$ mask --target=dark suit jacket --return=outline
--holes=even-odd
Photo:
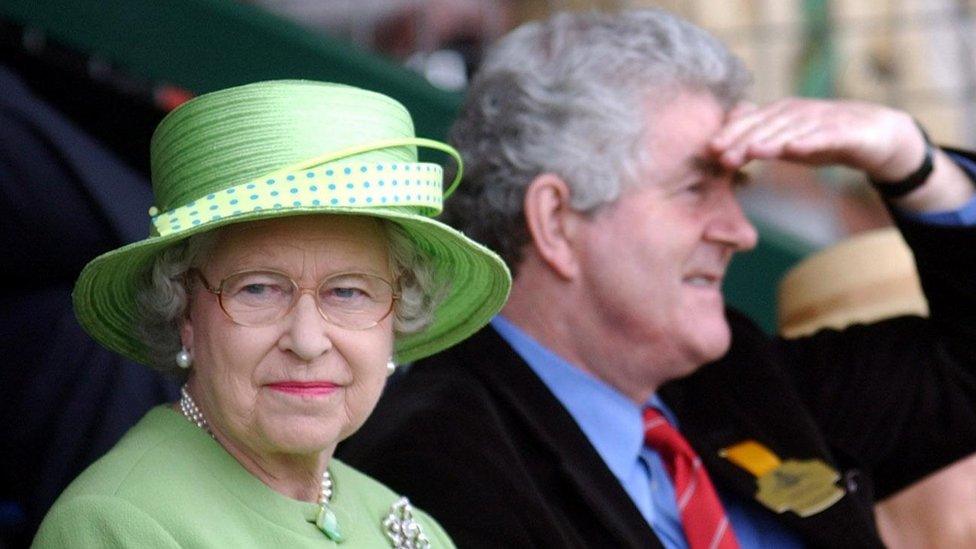
[[[6,359],[0,370],[0,504],[7,514],[0,513],[0,545],[25,546],[55,498],[82,470],[112,447],[125,432],[154,405],[177,396],[176,384],[149,369],[120,357],[95,343],[75,321],[70,294],[75,280],[85,263],[100,253],[146,236],[149,222],[146,212],[152,200],[148,181],[129,168],[112,153],[32,92],[17,74],[0,65],[0,246],[5,284],[0,289],[0,352]]]
[[[976,229],[927,227],[902,222],[906,238],[915,251],[931,311],[931,320],[906,317],[793,341],[771,339],[741,315],[729,312],[734,342],[727,356],[688,377],[666,385],[660,391],[720,490],[751,502],[756,489],[754,477],[718,455],[719,449],[750,438],[760,442],[784,459],[819,458],[841,472],[844,497],[824,511],[804,519],[788,511],[776,517],[809,545],[824,547],[879,547],[871,506],[876,496],[885,496],[941,466],[976,450],[976,348]],[[387,392],[364,428],[341,447],[341,458],[401,492],[440,521],[460,547],[661,547],[644,519],[569,414],[536,375],[490,327],[464,342],[417,364]]]

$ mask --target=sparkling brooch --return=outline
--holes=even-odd
[[[387,536],[395,549],[430,549],[430,543],[428,539],[423,533],[419,524],[413,517],[411,505],[407,497],[400,497],[391,507],[389,515],[384,519],[383,524]]]

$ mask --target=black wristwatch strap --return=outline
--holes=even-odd
[[[908,194],[925,184],[933,170],[934,147],[927,133],[921,125],[916,120],[916,125],[924,138],[925,144],[925,152],[923,160],[920,166],[911,174],[901,181],[893,182],[882,182],[872,179],[869,180],[875,189],[885,200],[891,200],[899,198]]]

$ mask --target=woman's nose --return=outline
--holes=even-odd
[[[287,323],[285,331],[279,341],[279,347],[293,353],[305,361],[310,361],[324,354],[332,349],[333,345],[330,331],[335,329],[320,313],[313,291],[308,296],[304,290],[294,307],[285,318]]]

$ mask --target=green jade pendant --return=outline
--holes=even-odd
[[[321,503],[315,522],[315,524],[328,538],[337,543],[343,542],[343,537],[340,531],[336,515],[326,503]]]

